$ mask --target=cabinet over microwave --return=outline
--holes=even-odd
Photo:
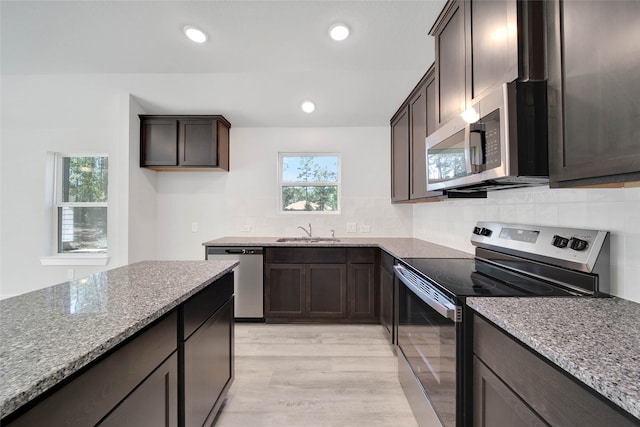
[[[462,114],[451,119],[426,138],[427,190],[446,190],[450,192],[467,192],[482,191],[548,184],[548,159],[546,81],[514,82],[500,85],[477,101]]]

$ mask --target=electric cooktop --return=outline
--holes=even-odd
[[[434,285],[453,298],[475,296],[571,296],[575,294],[541,280],[499,268],[477,259],[465,258],[405,258],[401,260]]]

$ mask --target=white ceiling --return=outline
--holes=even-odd
[[[108,75],[122,89],[134,94],[149,114],[223,114],[236,126],[384,126],[433,61],[434,41],[427,33],[446,0],[312,1],[242,1],[100,1],[1,1],[1,70],[3,75],[53,74]],[[338,21],[346,22],[352,29],[352,36],[343,42],[332,41],[327,34],[328,26]],[[209,34],[209,40],[201,45],[188,41],[181,30],[188,24],[199,27]],[[299,106],[305,98],[316,102],[317,111],[310,115],[301,112]]]

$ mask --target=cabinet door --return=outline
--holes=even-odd
[[[436,119],[438,127],[466,109],[465,79],[466,72],[465,55],[465,33],[464,4],[462,0],[450,2],[449,8],[434,30],[436,49],[436,102],[438,107]]]
[[[375,275],[375,264],[349,264],[348,290],[349,298],[349,318],[362,320],[366,319],[373,320],[377,320],[377,293]]]
[[[410,116],[410,167],[410,199],[417,199],[425,197],[427,193],[426,184],[426,153],[425,140],[427,136],[427,86],[426,84],[418,88],[417,93],[409,100]]]
[[[137,427],[145,425],[154,426],[176,427],[178,423],[177,370],[177,351],[161,365],[103,420],[98,425],[102,427]]]
[[[347,291],[346,268],[346,264],[311,264],[306,266],[306,305],[308,317],[313,318],[342,319],[346,318],[347,312]]]
[[[410,136],[409,125],[409,112],[408,106],[398,114],[393,120],[391,124],[391,198],[392,202],[399,202],[409,200],[409,140]]]
[[[267,319],[275,317],[296,318],[303,318],[306,312],[305,305],[305,264],[275,264],[267,263],[265,266],[265,316]]]
[[[383,326],[389,337],[393,340],[393,314],[394,296],[393,283],[394,285],[393,275],[381,265],[380,272],[380,322]]]
[[[467,45],[471,48],[466,50],[466,63],[471,64],[470,71],[467,75],[467,83],[468,97],[473,100],[490,89],[503,83],[512,81],[518,78],[518,30],[526,32],[525,28],[518,28],[517,0],[485,0],[483,1],[470,1],[465,5],[468,9],[465,14],[467,21]]]
[[[231,299],[213,315],[184,343],[184,413],[185,427],[202,427],[207,419],[212,420],[215,413],[214,408],[220,405],[219,398],[232,378],[233,366],[232,342],[233,338],[233,299]]]
[[[543,427],[548,425],[533,411],[506,385],[474,355],[473,360],[473,371],[474,375],[473,386],[473,427],[492,427],[515,426]]]
[[[552,186],[594,185],[617,182],[640,180],[640,103],[638,99],[640,84],[637,71],[640,67],[640,45],[633,35],[640,26],[640,1],[585,2],[550,2],[548,6],[549,42],[549,106],[550,180]]]
[[[209,119],[195,120],[183,120],[179,121],[179,163],[183,166],[216,166],[218,162],[217,153],[217,121]]]
[[[168,119],[145,119],[141,121],[141,149],[140,166],[178,166],[178,161],[177,147],[178,139],[177,124],[176,120]]]

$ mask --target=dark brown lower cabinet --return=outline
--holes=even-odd
[[[311,264],[306,266],[305,275],[306,306],[307,314],[310,319],[333,319],[339,320],[347,318],[347,286],[346,265],[342,264]]]
[[[102,427],[137,427],[147,425],[170,427],[176,427],[178,419],[177,414],[178,408],[177,385],[178,381],[177,366],[177,351],[163,363],[98,425]]]
[[[499,378],[480,360],[474,356],[473,363],[474,377],[473,381],[474,387],[474,426],[516,426],[529,427],[538,426],[542,427],[546,425],[542,419],[533,411]]]
[[[547,361],[524,345],[475,314],[473,320],[474,377],[473,390],[473,425],[477,427],[544,426],[550,425],[554,426],[609,427],[637,426],[640,421],[599,395],[573,377]]]
[[[394,258],[385,252],[383,251],[381,255],[380,270],[380,292],[379,290],[380,298],[379,319],[391,343],[394,343],[394,329],[393,325],[394,307],[394,274],[393,272]]]
[[[337,247],[325,248],[287,248],[266,248],[264,274],[265,316],[266,322],[311,322],[372,323],[378,321],[377,307],[378,295],[376,270],[377,248],[364,248],[350,249]]]
[[[230,299],[201,325],[184,343],[184,427],[198,427],[211,424],[222,402],[221,396],[231,381],[233,370],[233,354],[229,350],[229,346],[232,341],[234,320],[233,309],[233,299]]]
[[[290,264],[268,263],[265,267],[265,315],[266,319],[285,318],[298,319],[306,317],[305,264]]]
[[[377,321],[376,291],[375,268],[375,264],[350,264],[349,269],[348,287],[349,293],[349,318],[354,320],[356,319],[373,321]]]

